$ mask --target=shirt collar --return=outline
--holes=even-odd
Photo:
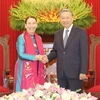
[[[71,25],[68,29],[64,28],[64,30],[69,30],[70,32],[73,26],[73,24],[71,24]]]
[[[63,39],[64,39],[66,32],[66,30],[69,30],[67,34],[68,34],[68,37],[73,26],[73,24],[71,24],[71,25],[68,29],[64,28],[63,35]]]

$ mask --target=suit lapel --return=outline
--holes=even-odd
[[[63,30],[65,29],[62,29],[60,33],[61,44],[62,48],[64,48],[63,43]]]
[[[65,49],[67,48],[69,44],[72,40],[74,37],[73,37],[75,33],[75,27],[74,24],[71,30],[70,34],[67,41]]]

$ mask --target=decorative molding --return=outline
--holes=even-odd
[[[99,43],[100,45],[100,36],[96,36],[92,34],[90,36],[91,43],[90,46],[90,70],[95,70],[95,67],[93,66],[96,66],[95,59],[96,61],[95,49],[96,51],[96,47]]]
[[[98,45],[100,45],[100,36],[96,36],[92,34],[90,36],[91,43],[90,46],[90,59],[89,57],[90,61],[89,63],[90,65],[90,69],[89,70],[94,72],[95,80],[94,79],[94,84],[96,84],[96,50]]]
[[[46,64],[46,78],[47,82],[49,82],[53,83],[57,82],[56,68],[56,63],[57,59],[54,59],[54,60]],[[53,45],[52,41],[51,43],[49,42],[47,42],[43,44],[44,46],[44,51],[46,55],[48,55],[52,49]]]

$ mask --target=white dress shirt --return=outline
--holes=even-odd
[[[69,30],[67,34],[68,34],[69,37],[71,30],[73,26],[73,23],[68,29],[64,28],[63,35],[63,39],[64,39],[66,32],[66,30]]]

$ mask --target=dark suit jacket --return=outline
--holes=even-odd
[[[64,71],[65,73],[65,75],[69,78],[79,78],[79,74],[82,73],[86,74],[87,70],[88,58],[88,43],[87,34],[85,30],[81,28],[74,25],[73,26],[68,39],[67,42],[66,46],[64,49],[63,42],[63,29],[58,30],[55,35],[54,39],[54,43],[53,48],[48,56],[49,61],[54,60],[52,59],[57,58],[57,76],[58,78],[62,77]]]

